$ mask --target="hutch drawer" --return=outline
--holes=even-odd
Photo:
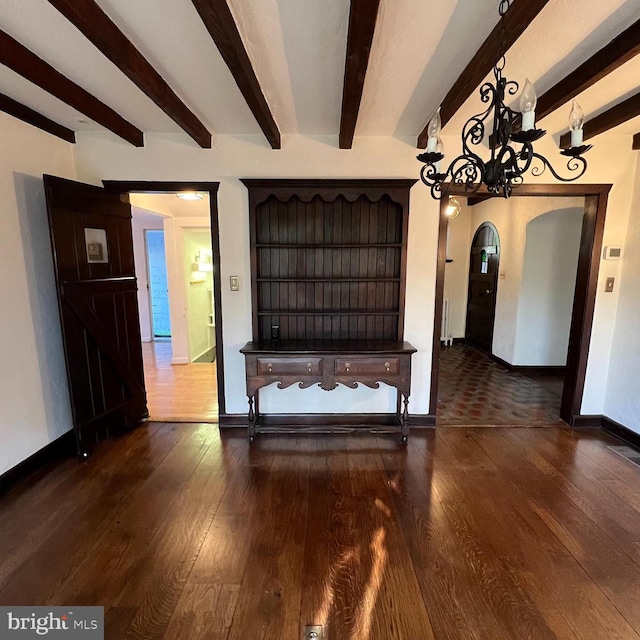
[[[335,375],[342,375],[381,375],[398,374],[400,362],[398,358],[390,357],[356,357],[350,358],[335,358]]]
[[[278,375],[321,375],[323,369],[322,365],[323,359],[319,357],[296,357],[275,355],[270,357],[257,357],[257,372],[259,376]]]

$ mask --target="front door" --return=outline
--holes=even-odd
[[[85,457],[99,441],[136,424],[148,416],[145,391],[137,299],[137,282],[135,277],[130,207],[128,197],[108,192],[100,188],[50,176],[44,176],[44,181],[54,260],[54,266],[74,426],[79,454]]]
[[[467,314],[466,325],[466,339],[469,343],[491,353],[494,326],[500,249],[499,237],[496,228],[490,223],[484,223],[478,229],[475,234],[471,249],[469,273]]]

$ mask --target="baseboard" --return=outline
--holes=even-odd
[[[220,428],[245,427],[247,426],[247,414],[220,414],[218,418],[218,423]]]
[[[409,419],[409,427],[418,429],[422,428],[432,428],[436,426],[436,416],[431,414],[410,414]]]
[[[6,492],[7,490],[21,482],[34,473],[59,458],[75,455],[76,451],[76,445],[74,431],[69,431],[44,447],[20,463],[7,471],[0,476],[0,495]]]
[[[209,348],[204,351],[198,356],[191,361],[194,363],[211,363],[215,362],[216,351],[215,350],[215,346]]]
[[[281,426],[286,427],[317,427],[328,426],[333,427],[337,426],[365,428],[369,426],[374,427],[398,427],[398,422],[396,416],[392,414],[302,414],[298,415],[284,414],[260,415],[260,422],[262,426],[267,427]],[[220,414],[219,419],[219,427],[224,428],[247,427],[247,414]],[[416,429],[436,427],[436,416],[428,414],[409,414],[409,426]]]
[[[494,354],[489,354],[490,359],[502,367],[509,371],[523,375],[553,376],[557,375],[563,377],[566,373],[566,366],[562,365],[555,366],[553,365],[514,365],[507,362]]]
[[[462,344],[463,345],[467,343],[467,342],[466,338],[462,337],[460,338],[453,338],[452,343],[454,345],[458,345]]]
[[[605,416],[602,416],[601,426],[604,431],[613,435],[635,447],[640,449],[640,434]]]
[[[170,364],[175,365],[190,364],[190,362],[189,358],[185,357],[173,357]]]
[[[574,428],[602,428],[603,417],[602,415],[573,415],[570,426]]]

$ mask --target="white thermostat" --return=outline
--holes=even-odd
[[[623,253],[622,247],[610,246],[606,246],[604,249],[604,260],[616,260],[622,258],[622,251]]]

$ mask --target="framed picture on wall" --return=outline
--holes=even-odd
[[[84,228],[87,259],[88,263],[109,263],[108,252],[106,229]]]

